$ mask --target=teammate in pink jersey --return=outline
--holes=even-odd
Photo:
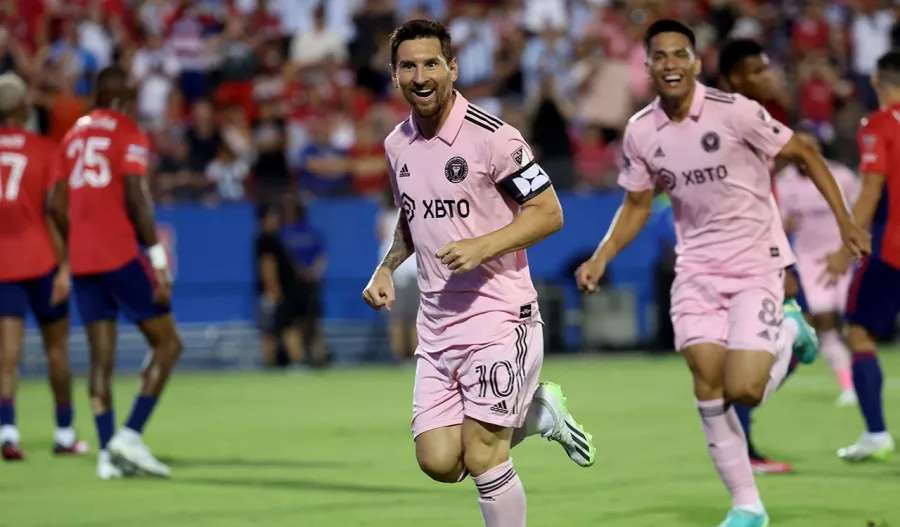
[[[842,244],[837,224],[832,221],[830,209],[810,178],[795,165],[789,165],[776,176],[776,184],[780,209],[787,231],[793,234],[793,246],[797,259],[797,268],[814,326],[818,332],[821,352],[825,357],[838,380],[841,390],[837,403],[841,407],[853,405],[857,402],[852,379],[850,354],[838,330],[853,272],[845,272],[835,285],[824,284],[821,278],[827,267],[825,260],[828,254],[841,248]],[[848,203],[854,203],[859,193],[861,183],[854,173],[844,165],[829,161],[829,168],[841,188]],[[796,136],[810,144],[817,151],[822,151],[816,136],[807,131],[797,131]]]
[[[459,71],[447,30],[436,22],[413,20],[398,27],[391,36],[392,78],[411,106],[412,114],[387,137],[385,145],[395,202],[404,211],[398,218],[391,247],[362,294],[373,309],[391,308],[395,298],[392,274],[402,262],[415,253],[421,301],[417,321],[419,339],[412,424],[418,463],[425,474],[440,482],[459,482],[470,472],[480,493],[479,503],[486,527],[524,527],[526,523],[526,495],[509,456],[510,448],[529,435],[538,433],[561,444],[573,461],[582,466],[593,465],[595,454],[591,436],[572,418],[558,385],[538,382],[543,356],[543,325],[524,250],[562,228],[562,212],[549,178],[534,160],[531,150],[517,130],[472,104],[452,88]]]
[[[781,340],[784,268],[794,261],[789,248],[783,248],[784,232],[771,196],[771,178],[763,159],[779,155],[806,168],[833,210],[845,242],[857,254],[869,251],[869,235],[853,224],[840,190],[820,156],[808,145],[794,138],[791,130],[772,118],[759,104],[737,94],[728,94],[705,87],[694,80],[701,70],[692,30],[674,20],[661,20],[651,25],[646,32],[647,68],[659,94],[656,101],[633,116],[626,127],[624,141],[624,167],[618,179],[627,192],[622,206],[597,252],[575,272],[580,289],[593,292],[608,263],[637,236],[650,216],[654,186],[660,182],[672,200],[678,238],[676,276],[672,289],[672,315],[677,350],[683,353],[693,374],[694,390],[710,456],[732,496],[734,506],[720,527],[765,527],[770,520],[756,488],[744,436],[731,405],[735,402],[757,407],[778,385],[786,373],[791,353]]]

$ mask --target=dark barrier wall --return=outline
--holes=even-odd
[[[174,305],[178,320],[182,322],[219,322],[255,319],[255,297],[253,244],[256,231],[255,207],[248,205],[232,205],[215,208],[185,205],[158,209],[161,237],[171,248],[175,265]],[[360,293],[377,261],[379,244],[374,233],[378,204],[366,198],[316,202],[309,207],[310,220],[326,235],[329,260],[323,297],[325,317],[339,321],[380,321],[380,317],[362,303]],[[605,232],[621,200],[621,193],[584,195],[566,194],[560,195],[565,215],[565,224],[562,231],[528,251],[533,278],[541,285],[553,285],[561,292],[567,309],[578,308],[580,300],[575,290],[571,272],[576,261],[590,254]],[[637,319],[642,337],[648,337],[650,315],[646,308],[654,296],[653,268],[659,252],[654,233],[647,231],[610,266],[612,285],[632,287],[638,301]]]

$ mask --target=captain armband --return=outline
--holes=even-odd
[[[542,168],[534,161],[532,161],[518,171],[500,181],[499,185],[503,191],[520,205],[525,203],[541,193],[552,185],[551,180]]]

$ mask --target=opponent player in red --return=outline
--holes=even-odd
[[[672,315],[677,350],[683,353],[693,375],[694,391],[710,456],[732,497],[732,509],[720,527],[766,527],[770,521],[755,484],[744,435],[731,405],[736,402],[753,407],[765,400],[783,380],[792,355],[781,334],[784,270],[794,260],[771,196],[771,176],[763,160],[779,155],[804,167],[832,208],[845,243],[858,253],[868,250],[869,234],[853,224],[840,190],[820,156],[809,145],[793,138],[793,132],[772,117],[757,103],[742,96],[713,90],[695,81],[702,67],[695,53],[693,31],[675,20],[660,20],[649,27],[644,39],[648,52],[647,68],[659,95],[656,101],[633,116],[626,127],[624,141],[625,164],[618,181],[627,191],[624,202],[594,256],[580,267],[575,275],[582,291],[594,292],[609,262],[635,238],[650,218],[654,187],[660,182],[672,200],[678,243],[675,281],[672,288]]]
[[[858,134],[862,187],[852,212],[857,223],[871,229],[873,240],[873,253],[855,273],[849,289],[846,312],[848,325],[847,343],[852,353],[853,382],[867,430],[856,443],[837,452],[840,457],[850,461],[887,458],[895,448],[894,441],[886,426],[882,402],[883,375],[877,356],[877,338],[889,335],[900,310],[900,50],[892,50],[879,59],[873,81],[881,108],[864,120]],[[828,256],[828,281],[835,285],[851,266],[853,255],[848,251],[840,250]]]
[[[86,327],[91,354],[90,393],[99,440],[97,475],[103,480],[118,477],[125,471],[135,470],[167,478],[171,471],[150,453],[141,435],[182,349],[170,307],[171,284],[166,252],[157,239],[153,205],[147,186],[148,140],[124,111],[134,106],[134,92],[128,85],[128,73],[114,65],[99,72],[96,81],[95,109],[77,121],[63,140],[63,174],[55,187],[52,206],[54,218],[69,241],[71,269],[79,314]],[[144,369],[140,393],[136,398],[129,418],[113,437],[115,423],[112,404],[111,384],[117,336],[117,319],[121,313],[137,324],[152,348],[152,357]],[[141,250],[138,239],[146,250]]]
[[[53,154],[58,148],[55,143],[25,129],[29,108],[26,101],[27,86],[15,73],[0,75],[0,440],[3,460],[21,460],[26,457],[20,445],[20,434],[16,425],[14,400],[19,362],[24,342],[26,312],[30,307],[40,327],[48,362],[50,382],[56,404],[56,427],[54,449],[55,454],[83,454],[89,449],[85,442],[77,440],[74,428],[68,353],[68,337],[69,333],[68,302],[70,282],[65,244],[52,222],[48,220],[46,207],[58,160]]]
[[[438,23],[415,19],[398,27],[391,36],[393,81],[411,105],[412,115],[387,137],[385,144],[396,206],[404,210],[398,219],[390,249],[363,292],[364,300],[374,309],[391,308],[395,297],[391,273],[415,253],[420,297],[412,426],[417,460],[424,473],[440,482],[455,483],[471,473],[480,496],[479,503],[486,527],[524,527],[526,523],[525,491],[508,455],[511,447],[529,435],[538,433],[561,444],[573,461],[582,466],[593,465],[595,452],[590,435],[571,417],[559,386],[538,381],[543,358],[543,326],[525,250],[562,227],[562,211],[551,182],[516,129],[474,105],[452,88],[459,71],[447,30]]]

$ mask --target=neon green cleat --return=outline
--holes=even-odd
[[[813,362],[817,356],[819,343],[815,329],[807,322],[803,316],[802,310],[794,299],[788,299],[783,305],[783,309],[784,317],[792,319],[796,322],[799,328],[798,334],[795,340],[792,344],[792,351],[797,360],[805,364],[809,364]]]
[[[593,444],[592,437],[574,418],[567,408],[565,397],[560,386],[551,382],[541,382],[532,399],[540,404],[553,414],[555,424],[552,430],[546,432],[541,436],[558,443],[562,446],[571,460],[582,467],[591,467],[595,461],[596,449]]]
[[[725,520],[718,527],[769,527],[769,518],[767,513],[759,514],[749,510],[740,508],[736,508],[731,510]]]
[[[890,459],[895,449],[895,444],[891,435],[887,433],[875,434],[870,434],[866,433],[854,444],[848,447],[843,448],[838,451],[838,456],[844,460],[853,462],[864,461],[886,461]]]

